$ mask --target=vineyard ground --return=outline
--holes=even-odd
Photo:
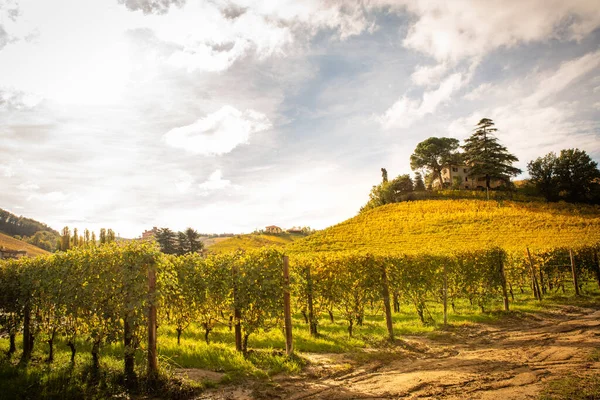
[[[484,314],[466,301],[456,302],[456,311],[449,314],[449,328],[443,329],[440,303],[432,301],[427,302],[436,325],[422,325],[409,304],[402,304],[400,313],[394,313],[394,324],[397,340],[393,346],[387,342],[385,324],[380,306],[367,312],[363,326],[355,326],[354,337],[348,338],[346,322],[338,315],[333,323],[324,314],[319,322],[320,338],[311,337],[300,314],[294,317],[294,344],[297,356],[289,359],[283,354],[284,338],[280,328],[255,333],[249,340],[250,353],[247,358],[235,351],[232,333],[226,324],[219,325],[211,335],[211,345],[204,343],[203,329],[196,323],[185,330],[178,346],[174,327],[166,325],[159,328],[159,360],[173,379],[161,391],[150,396],[126,392],[122,385],[122,343],[103,346],[101,353],[101,374],[100,385],[90,386],[89,374],[91,342],[82,337],[77,343],[76,366],[69,364],[69,350],[62,338],[57,338],[54,363],[46,364],[47,348],[43,336],[38,337],[31,364],[26,370],[17,366],[20,353],[0,360],[0,398],[54,398],[67,399],[119,397],[137,399],[188,398],[177,385],[183,379],[196,389],[184,392],[198,399],[271,399],[428,398],[537,398],[550,382],[559,379],[551,389],[565,392],[563,399],[600,399],[600,294],[595,283],[587,282],[583,297],[576,299],[571,291],[546,297],[542,303],[532,299],[531,293],[517,294],[509,314],[501,312],[501,302],[495,301]],[[136,354],[136,371],[142,377],[145,369],[144,349]],[[572,391],[583,386],[590,387],[596,397],[576,397]],[[0,355],[8,351],[8,340],[0,337]],[[21,348],[20,335],[17,339],[17,349]],[[583,381],[589,374],[591,383]]]
[[[309,364],[300,375],[277,375],[269,382],[257,381],[239,385],[221,386],[204,392],[198,399],[357,399],[361,398],[394,399],[398,398],[431,399],[523,399],[532,398],[600,399],[600,304],[597,300],[569,305],[558,305],[533,313],[516,312],[503,317],[492,323],[481,323],[458,326],[424,335],[407,335],[398,339],[395,346],[358,353],[331,354],[317,353],[303,353]]]

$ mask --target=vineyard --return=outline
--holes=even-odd
[[[223,368],[223,346],[233,345],[241,360],[257,360],[253,346],[271,336],[291,371],[290,357],[294,347],[301,352],[317,345],[332,351],[331,325],[343,327],[348,343],[358,340],[356,332],[375,318],[384,322],[382,336],[392,343],[403,330],[397,316],[408,312],[424,327],[444,326],[469,308],[483,314],[496,310],[510,311],[525,297],[541,301],[554,294],[580,295],[600,286],[598,209],[563,205],[525,205],[505,202],[428,201],[384,206],[297,242],[284,250],[274,247],[218,254],[173,256],[162,254],[154,243],[136,241],[76,247],[70,251],[0,262],[0,324],[5,333],[9,357],[20,354],[19,365],[30,364],[34,348],[43,348],[48,362],[53,363],[57,343],[68,348],[73,366],[86,350],[91,380],[102,377],[104,355],[120,356],[125,386],[141,377],[157,377],[164,366],[186,366],[190,347],[186,337],[205,345],[194,344],[196,362],[214,368]],[[290,297],[295,331],[306,331],[300,342],[292,343],[290,327],[282,334],[286,313],[286,295]],[[464,223],[455,225],[459,215]],[[315,339],[310,346],[307,337]],[[285,272],[289,268],[289,281]]]
[[[600,240],[600,207],[561,203],[468,200],[427,200],[391,204],[376,208],[289,245],[286,250],[293,253],[334,252],[354,250],[387,254],[434,254],[445,255],[455,251],[476,251],[483,248],[498,246],[508,251],[524,251],[525,247],[538,250],[595,243]]]

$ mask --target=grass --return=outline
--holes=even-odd
[[[276,247],[282,247],[298,239],[304,238],[306,235],[299,233],[282,233],[280,234],[251,234],[237,235],[233,237],[217,241],[207,246],[207,250],[213,253],[221,253],[232,252],[240,249],[243,250],[248,250],[258,248],[275,246]]]
[[[591,374],[582,376],[570,375],[548,382],[545,387],[540,396],[540,400],[595,400],[600,399],[600,374]]]
[[[361,326],[355,326],[353,338],[348,337],[347,322],[336,314],[333,323],[325,314],[319,320],[319,337],[310,337],[307,325],[300,314],[294,316],[294,346],[297,356],[287,357],[283,351],[285,345],[283,331],[279,328],[253,334],[249,340],[250,351],[247,357],[235,351],[234,336],[227,325],[219,325],[210,336],[210,344],[204,343],[204,333],[201,326],[193,324],[184,331],[178,346],[174,327],[162,325],[158,330],[159,358],[162,370],[159,394],[166,398],[184,398],[194,395],[206,387],[249,379],[267,380],[275,374],[298,374],[306,363],[302,353],[339,353],[357,362],[365,362],[375,358],[396,357],[407,345],[401,338],[408,336],[421,336],[449,343],[456,339],[455,330],[482,324],[503,323],[508,318],[526,318],[528,314],[544,312],[566,305],[588,306],[600,304],[600,294],[593,283],[589,282],[585,288],[587,295],[579,297],[548,296],[541,302],[532,299],[531,294],[516,294],[516,302],[511,303],[511,313],[503,312],[500,298],[489,305],[489,312],[483,313],[467,301],[456,301],[456,312],[449,311],[447,328],[443,326],[442,304],[430,301],[427,305],[435,323],[422,325],[410,304],[401,304],[401,312],[393,314],[394,329],[398,340],[393,345],[388,342],[384,318],[381,307],[368,311]],[[47,347],[40,336],[36,341],[32,362],[28,368],[17,367],[19,352],[11,358],[0,361],[0,392],[3,398],[44,398],[48,399],[105,398],[109,397],[128,398],[151,391],[144,379],[145,355],[143,347],[136,355],[136,371],[141,380],[132,392],[125,390],[123,384],[123,345],[119,343],[104,346],[101,351],[101,375],[97,381],[91,380],[91,344],[84,340],[78,341],[76,362],[73,367],[69,361],[70,352],[64,341],[58,339],[55,348],[55,362],[49,365],[45,362]],[[175,371],[180,368],[197,368],[223,373],[217,382],[189,382],[176,378]],[[566,384],[557,383],[549,389],[548,395],[559,393]],[[8,339],[0,339],[0,354],[8,351]],[[600,348],[590,355],[590,360],[600,359]],[[21,349],[19,337],[16,346]]]

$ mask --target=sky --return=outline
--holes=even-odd
[[[121,236],[134,238],[154,226],[182,230],[189,226],[201,232],[249,232],[270,225],[324,228],[356,215],[385,166],[391,177],[411,172],[408,160],[417,143],[432,136],[466,139],[483,116],[495,120],[498,140],[520,159],[516,166],[526,172],[526,163],[549,152],[578,147],[600,162],[600,2],[596,0],[353,0],[0,0],[0,208],[47,223],[58,231],[64,226],[93,229],[111,228]]]

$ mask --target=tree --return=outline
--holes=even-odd
[[[414,183],[414,191],[425,191],[426,189],[424,181],[422,176],[420,172],[417,171],[415,174]]]
[[[198,252],[203,249],[203,244],[201,240],[200,239],[200,234],[195,230],[190,227],[188,228],[187,228],[185,232],[184,232],[187,239],[188,246],[189,248],[189,252],[194,253]]]
[[[100,244],[104,244],[107,243],[106,233],[106,229],[101,227],[99,236]]]
[[[204,246],[200,238],[200,234],[195,230],[191,228],[187,228],[184,232],[177,232],[177,246],[176,253],[179,255],[190,253],[194,253],[198,252],[202,250]]]
[[[530,177],[530,181],[539,193],[545,197],[549,201],[556,201],[558,198],[559,189],[558,188],[558,182],[555,173],[557,158],[554,153],[549,153],[543,157],[539,157],[535,160],[528,163],[527,166]]]
[[[600,174],[597,163],[592,160],[586,152],[578,149],[564,149],[557,158],[553,152],[528,163],[528,171],[531,177],[531,181],[539,192],[549,201],[554,201],[562,199],[572,202],[596,202],[600,200]]]
[[[60,249],[61,251],[65,251],[69,250],[70,246],[70,242],[71,236],[70,229],[66,226],[65,226],[62,231],[60,243]]]
[[[383,205],[397,202],[401,200],[401,196],[405,194],[413,191],[413,184],[412,180],[408,174],[404,174],[397,177],[390,181],[384,182],[379,185],[373,186],[367,204],[361,208],[361,211],[365,211]]]
[[[507,148],[499,144],[498,140],[493,134],[498,130],[494,127],[494,123],[491,119],[483,118],[476,126],[475,131],[466,141],[462,147],[464,151],[463,155],[466,163],[470,166],[469,177],[485,176],[486,184],[486,188],[490,190],[490,184],[492,179],[498,179],[508,183],[511,176],[515,176],[523,171],[511,165],[519,159],[507,151]]]
[[[185,254],[189,252],[189,247],[187,241],[187,237],[184,232],[178,232],[177,235],[177,255],[181,255]]]
[[[72,243],[72,247],[77,247],[80,245],[79,242],[78,229],[76,228],[73,229]]]
[[[388,174],[386,169],[385,168],[381,168],[382,176],[382,183],[384,183],[388,182]]]
[[[161,228],[156,231],[155,238],[157,242],[158,242],[162,252],[166,254],[177,254],[176,242],[177,238],[175,232],[174,232],[168,228]]]
[[[442,169],[451,164],[455,164],[460,163],[460,156],[457,152],[459,145],[459,140],[452,138],[444,138],[430,137],[417,145],[413,153],[410,158],[411,166],[411,170],[426,169],[431,173],[433,179],[438,179],[440,183],[440,187],[443,187]]]

